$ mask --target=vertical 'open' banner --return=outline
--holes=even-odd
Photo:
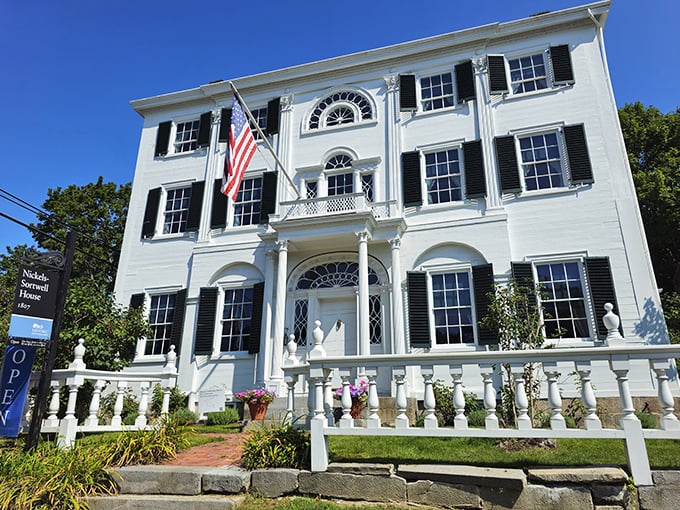
[[[33,364],[37,348],[12,345],[7,345],[3,360],[0,378],[0,436],[17,437],[20,427]]]

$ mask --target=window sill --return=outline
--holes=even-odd
[[[322,134],[350,129],[355,128],[360,128],[365,127],[374,126],[378,124],[378,120],[374,119],[360,122],[349,123],[343,124],[337,126],[325,127],[321,127],[314,129],[305,128],[301,135],[302,136],[309,136],[318,134]]]
[[[554,349],[574,348],[583,347],[594,347],[600,345],[600,342],[595,342],[592,338],[588,337],[589,338],[574,338],[552,339],[547,339],[544,343],[543,348]]]
[[[442,108],[430,110],[425,110],[419,109],[413,113],[416,118],[421,117],[433,116],[433,115],[449,113],[456,113],[464,109],[466,105],[465,101],[464,103],[459,103],[451,107]]]
[[[210,355],[210,361],[219,361],[236,360],[240,360],[253,359],[255,355],[250,354],[246,351],[236,351],[232,352],[222,352],[214,353]]]
[[[512,196],[518,199],[539,197],[557,195],[563,195],[575,193],[587,187],[592,186],[589,184],[585,184],[581,185],[573,185],[566,187],[547,189],[527,191],[523,191],[519,193],[507,193],[504,195]]]
[[[540,96],[553,94],[569,88],[573,88],[573,84],[566,84],[564,85],[555,85],[549,88],[528,92],[514,94],[506,93],[502,95],[504,101],[509,102],[518,101],[527,98],[532,98]]]
[[[154,159],[158,160],[162,160],[178,158],[190,156],[202,156],[207,154],[207,147],[203,147],[191,151],[187,151],[178,153],[169,153],[165,155],[161,156],[155,156]]]
[[[181,232],[183,233],[164,234],[160,234],[146,239],[144,240],[151,241],[160,241],[181,239],[188,238],[196,237],[196,232]]]
[[[161,363],[166,364],[166,357],[164,354],[156,355],[148,355],[142,354],[134,357],[133,364],[145,363],[154,364]]]

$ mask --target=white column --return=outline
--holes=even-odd
[[[476,94],[476,98],[474,102],[477,110],[478,128],[478,134],[482,142],[483,155],[487,193],[486,201],[487,209],[497,209],[502,207],[500,192],[496,175],[495,150],[493,142],[494,136],[496,135],[494,126],[493,109],[488,91],[486,78],[487,72],[487,61],[486,57],[480,57],[472,60],[475,76]]]
[[[271,380],[276,381],[281,381],[283,376],[281,368],[283,349],[283,342],[285,315],[286,295],[287,263],[287,259],[288,241],[277,241],[278,249],[278,262],[276,288],[276,305],[274,317],[274,328],[272,344],[271,373]]]
[[[389,240],[391,247],[391,266],[392,288],[391,308],[392,310],[392,341],[393,353],[398,354],[405,354],[406,350],[405,341],[405,337],[403,333],[403,310],[401,286],[400,251],[401,240],[399,236]]]
[[[256,384],[261,385],[267,380],[267,374],[271,374],[271,366],[273,342],[271,333],[273,320],[272,313],[272,307],[274,292],[274,258],[277,253],[273,250],[267,250],[265,253],[265,270],[264,274],[265,278],[264,285],[263,310],[263,318],[264,320],[263,333],[265,340],[264,344],[258,357],[258,361],[256,369]]]
[[[384,81],[386,86],[385,103],[385,109],[387,132],[386,138],[388,149],[386,156],[387,160],[385,163],[386,173],[386,195],[383,200],[395,200],[401,205],[401,197],[399,181],[400,156],[401,152],[400,120],[399,116],[398,99],[399,82],[397,74],[384,76]]]
[[[218,138],[221,119],[221,107],[212,111],[211,120],[211,129],[209,146],[206,149],[207,155],[204,176],[205,185],[202,206],[202,211],[210,211],[213,192],[214,179],[221,177],[223,172],[224,158],[220,152]],[[210,226],[210,214],[202,214],[201,216],[198,234],[198,241],[204,241],[209,238]]]
[[[359,283],[359,308],[358,320],[359,322],[359,355],[368,355],[370,352],[370,334],[369,321],[370,317],[369,306],[368,267],[368,244],[369,235],[367,231],[356,232],[358,240],[358,261]]]
[[[287,94],[280,97],[280,118],[278,140],[278,152],[281,162],[285,165],[285,169],[292,178],[294,170],[292,167],[294,143],[292,143],[294,98],[293,94]],[[283,197],[278,202],[295,199],[296,196],[285,176],[279,176],[279,188],[283,192],[277,196]]]

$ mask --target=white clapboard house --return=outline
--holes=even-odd
[[[530,278],[552,291],[543,298],[546,332],[557,347],[607,348],[604,303],[612,303],[621,320],[622,343],[638,345],[668,343],[666,331],[618,119],[603,40],[610,1],[543,13],[232,80],[266,137],[256,133],[258,148],[233,203],[220,193],[233,94],[229,81],[212,82],[195,88],[132,101],[132,106],[144,120],[115,292],[119,302],[147,309],[154,335],[139,341],[131,371],[160,369],[172,344],[178,353],[179,387],[196,401],[199,390],[223,388],[227,397],[235,392],[264,385],[281,391],[286,342],[292,333],[302,355],[311,348],[314,321],[320,321],[327,356],[488,350],[497,340],[477,323],[485,315],[491,286],[514,277]],[[633,391],[653,392],[648,369],[629,375]],[[283,167],[278,165],[264,142],[270,143]]]

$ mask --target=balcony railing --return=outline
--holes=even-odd
[[[357,213],[371,213],[377,219],[393,218],[396,214],[396,201],[374,203],[368,200],[363,193],[355,193],[343,195],[298,200],[281,203],[279,219],[281,221],[313,217],[324,217]]]

